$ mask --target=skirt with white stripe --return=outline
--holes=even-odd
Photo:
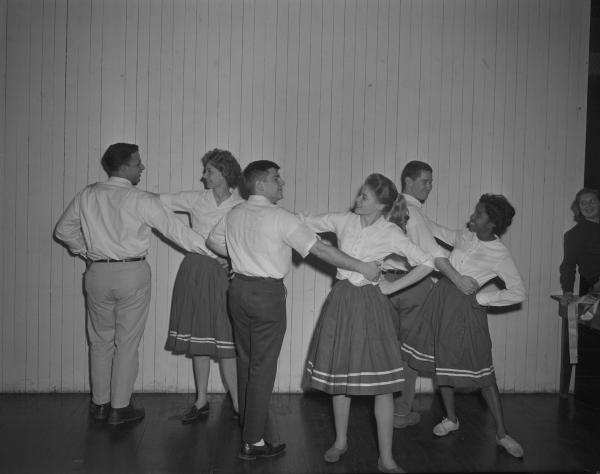
[[[404,381],[403,374],[403,364],[393,322],[395,311],[388,298],[381,293],[378,287],[371,285],[357,287],[345,280],[336,283],[326,299],[309,348],[303,380],[303,387],[317,389],[333,395],[341,394],[350,395],[374,395],[390,393],[402,390]]]
[[[476,388],[486,387],[495,383],[495,378],[492,360],[492,350],[485,308],[478,304],[474,295],[465,295],[448,280],[442,277],[433,288],[423,306],[417,323],[409,333],[401,348],[403,357],[411,367],[421,372],[435,374],[437,385]]]
[[[186,255],[181,264],[176,276],[173,292],[169,325],[169,332],[164,349],[177,353],[184,353],[191,356],[209,356],[217,360],[223,358],[231,358],[236,356],[230,319],[227,309],[227,297],[228,281],[227,274],[216,259],[201,255],[191,253]]]

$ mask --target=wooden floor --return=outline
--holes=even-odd
[[[288,444],[287,453],[275,459],[244,462],[237,458],[241,432],[233,418],[230,400],[219,394],[210,395],[210,413],[209,418],[194,425],[182,425],[177,418],[192,400],[191,395],[161,394],[137,394],[135,402],[146,409],[146,418],[139,424],[123,428],[113,428],[93,422],[87,418],[88,396],[81,394],[6,395],[0,395],[0,473],[63,473],[74,472],[107,473],[233,473],[261,474],[312,473],[365,473],[377,471],[377,455],[371,398],[358,398],[353,401],[349,431],[349,450],[339,463],[332,465],[322,461],[322,454],[333,441],[334,431],[329,397],[320,394],[300,395],[274,395],[272,403],[276,433]],[[493,420],[478,394],[457,395],[457,407],[462,429],[440,440],[430,432],[442,414],[439,398],[433,395],[418,395],[416,407],[423,416],[419,425],[395,431],[394,452],[397,461],[409,472],[600,472],[600,399],[595,406],[572,398],[562,399],[557,395],[503,395],[503,403],[508,431],[525,446],[524,460],[515,460],[495,445]]]

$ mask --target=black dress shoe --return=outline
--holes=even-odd
[[[107,420],[110,410],[110,402],[104,404],[98,405],[90,401],[89,412],[90,416],[96,421],[102,422]]]
[[[273,457],[283,453],[286,448],[285,442],[277,445],[273,445],[267,442],[266,441],[264,446],[257,446],[247,443],[243,442],[240,451],[238,455],[239,458],[245,460],[254,460],[258,458],[264,458]]]
[[[119,425],[139,421],[143,419],[145,415],[145,412],[143,408],[137,409],[130,404],[126,407],[122,408],[112,408],[108,417],[107,423],[110,425]]]
[[[181,421],[183,424],[187,424],[192,423],[209,415],[209,404],[207,401],[201,408],[197,408],[195,404],[191,406],[189,410],[182,416]]]

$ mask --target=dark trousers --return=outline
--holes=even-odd
[[[405,289],[391,295],[389,299],[396,310],[397,316],[395,323],[398,338],[400,343],[404,342],[405,338],[418,321],[419,312],[429,293],[433,287],[433,281],[429,278],[424,278],[423,280]],[[402,393],[394,398],[394,414],[405,416],[411,412],[415,397],[418,372],[405,363],[404,371],[405,381],[405,385]],[[397,280],[399,276],[390,275],[385,277],[391,281]]]
[[[237,362],[238,390],[240,419],[242,423],[242,441],[254,444],[264,438],[267,428],[270,399],[275,379],[278,359],[286,329],[286,291],[282,281],[268,278],[257,278],[235,275],[231,282],[228,293],[228,302],[233,325],[234,335],[238,357]]]

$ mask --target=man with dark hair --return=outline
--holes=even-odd
[[[132,407],[131,396],[138,369],[138,349],[144,330],[150,303],[151,274],[149,265],[145,260],[150,244],[151,228],[155,228],[183,248],[192,252],[202,252],[204,239],[182,223],[153,195],[135,188],[144,169],[137,144],[117,143],[108,147],[102,158],[102,164],[109,177],[108,181],[88,185],[74,197],[56,225],[55,237],[65,243],[72,253],[85,259],[87,266],[84,276],[87,311],[87,331],[89,340],[92,399],[90,405],[90,415],[96,420],[114,425],[141,420],[145,411]]]
[[[283,197],[284,182],[279,173],[279,165],[270,161],[263,160],[250,163],[243,172],[244,187],[249,193],[248,201],[233,208],[213,229],[207,241],[207,246],[217,253],[230,256],[234,276],[230,285],[228,298],[238,354],[238,392],[242,437],[242,444],[239,457],[245,460],[278,455],[285,450],[285,444],[269,443],[267,431],[269,403],[275,379],[278,359],[286,328],[286,289],[282,280],[291,268],[292,248],[304,258],[310,253],[335,266],[361,273],[369,280],[377,280],[379,273],[378,264],[358,261],[332,246],[324,244],[296,215],[276,205]]]
[[[422,205],[427,199],[432,187],[432,167],[423,161],[410,161],[404,168],[401,174],[401,187],[409,212],[409,218],[406,225],[406,233],[411,240],[434,258],[437,269],[448,278],[462,291],[466,294],[470,294],[476,291],[478,287],[474,279],[460,275],[449,262],[447,254],[436,242],[429,225],[436,225],[423,214]],[[397,326],[399,339],[401,344],[415,323],[420,309],[433,285],[432,279],[428,277],[414,285],[390,296],[390,300],[396,309],[398,317]],[[394,427],[398,429],[417,424],[420,420],[420,414],[412,410],[415,394],[418,373],[406,364],[404,372],[405,380],[404,390],[394,400]],[[399,277],[387,274],[386,278],[392,280]]]
[[[423,203],[425,202],[432,188],[432,175],[433,171],[430,165],[421,161],[414,160],[407,163],[401,173],[401,189],[404,194],[409,194]]]

